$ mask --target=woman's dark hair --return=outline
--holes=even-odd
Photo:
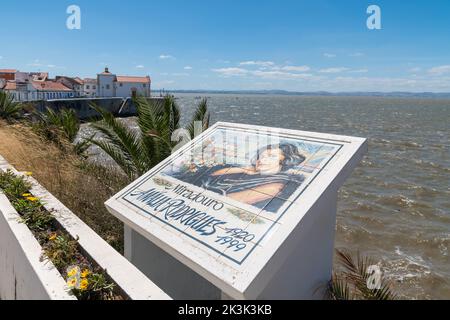
[[[268,145],[258,150],[256,155],[251,162],[254,167],[257,161],[262,153],[267,150],[277,149],[281,150],[285,158],[281,162],[281,167],[282,165],[281,172],[285,171],[295,166],[299,165],[305,161],[306,157],[300,153],[298,149],[295,145],[288,143],[278,144]]]

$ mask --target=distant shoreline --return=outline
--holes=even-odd
[[[340,96],[345,97],[385,97],[408,98],[450,98],[450,92],[446,93],[420,92],[351,92],[328,92],[324,91],[312,92],[300,92],[280,90],[177,90],[156,89],[152,90],[154,95],[160,92],[171,93],[202,94],[224,94],[247,95],[274,95],[297,96],[323,96],[338,97]]]

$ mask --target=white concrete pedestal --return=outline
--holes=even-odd
[[[303,221],[287,240],[292,243],[285,244],[296,249],[294,249],[265,288],[256,298],[263,300],[290,299],[323,299],[327,282],[331,279],[333,258],[335,231],[337,195],[337,190],[333,190],[323,195],[309,214],[303,218]],[[223,292],[211,283],[161,249],[146,238],[125,225],[125,257],[137,267],[142,272],[174,299],[191,300],[199,299],[206,300],[234,300],[230,296]]]
[[[125,225],[125,257],[150,279],[159,287],[161,288],[175,300],[194,300],[198,299],[205,300],[216,300],[221,298],[221,291],[205,279],[152,243],[147,239],[129,227]]]
[[[292,299],[323,299],[328,282],[331,278],[336,220],[337,195],[340,188],[367,151],[367,140],[362,138],[229,123],[217,123],[106,202],[108,210],[125,223],[125,255],[131,262],[174,299],[234,299],[257,300]],[[255,165],[250,159],[272,149],[284,153],[286,160],[293,155],[302,155],[303,159],[293,157],[277,174],[260,172],[260,176],[237,178],[230,170],[253,176],[244,169]],[[248,187],[227,194],[215,193],[230,182]],[[282,189],[290,192],[273,192],[281,185]],[[241,147],[245,157],[237,157]]]

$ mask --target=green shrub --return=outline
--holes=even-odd
[[[64,108],[59,111],[55,111],[47,106],[46,111],[41,113],[40,112],[36,113],[38,118],[38,122],[35,126],[41,134],[43,134],[47,139],[52,140],[57,139],[59,131],[65,139],[72,143],[75,139],[80,127],[80,122],[75,110],[71,109],[66,109]]]
[[[0,90],[0,118],[9,121],[20,118],[21,117],[23,108],[21,103],[15,102],[14,103],[13,97],[10,93],[3,91]]]

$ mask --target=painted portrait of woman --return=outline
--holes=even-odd
[[[251,160],[249,166],[243,166],[226,164],[209,167],[199,167],[193,172],[184,172],[173,176],[181,180],[206,189],[249,205],[272,212],[276,212],[284,201],[271,201],[273,198],[288,199],[296,190],[304,180],[304,176],[290,173],[288,171],[300,165],[305,161],[306,157],[301,153],[296,145],[289,143],[281,143],[279,144],[267,145],[259,149]],[[271,202],[270,206],[267,205]]]

